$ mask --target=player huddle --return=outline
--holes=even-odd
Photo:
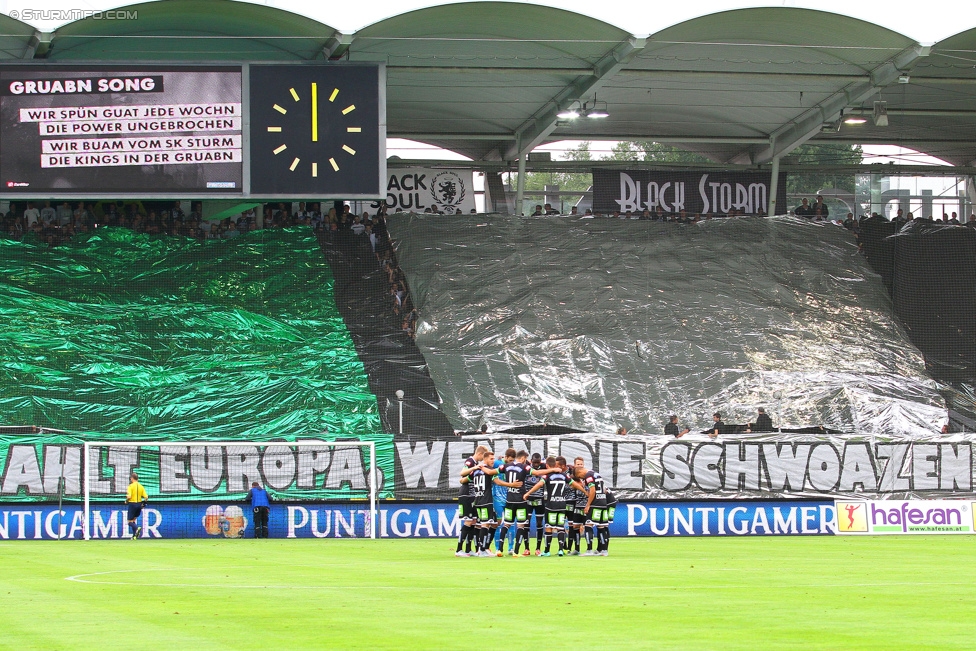
[[[494,453],[484,446],[479,446],[473,456],[466,459],[461,473],[459,501],[461,525],[455,556],[503,556],[510,529],[515,526],[515,538],[509,556],[530,556],[530,529],[534,518],[536,538],[534,554],[549,557],[554,535],[558,543],[557,556],[580,555],[582,538],[586,538],[587,550],[583,555],[608,555],[609,525],[613,518],[616,499],[598,472],[585,469],[583,458],[578,457],[571,468],[563,457],[549,457],[543,462],[541,455],[507,449],[501,463],[496,463]],[[500,515],[495,512],[492,491],[492,484],[505,487],[507,492],[505,505]],[[499,526],[500,536],[496,552],[490,551]],[[593,538],[598,542],[593,550]]]

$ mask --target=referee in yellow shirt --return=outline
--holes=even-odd
[[[139,483],[137,474],[133,472],[130,476],[130,482],[127,488],[126,495],[126,502],[128,506],[128,513],[127,518],[132,540],[135,540],[141,535],[142,528],[136,524],[140,514],[148,499],[147,494],[143,486]]]

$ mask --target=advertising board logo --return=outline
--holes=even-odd
[[[837,501],[836,505],[837,521],[838,531],[842,533],[868,533],[867,504],[863,501]]]
[[[452,171],[442,171],[432,177],[430,184],[430,191],[432,199],[438,206],[447,207],[456,207],[460,205],[465,198],[466,190],[463,179],[456,173]]]
[[[207,508],[202,521],[203,526],[207,534],[213,536],[222,536],[226,538],[243,538],[248,523],[243,511],[239,506],[233,505],[229,506],[225,509],[218,505],[212,505]]]
[[[836,500],[837,533],[904,534],[970,534],[976,532],[972,511],[976,503],[953,500],[886,500],[852,501]]]

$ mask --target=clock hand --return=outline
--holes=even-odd
[[[318,111],[317,88],[317,82],[311,82],[311,112],[312,116],[311,121],[311,138],[312,142],[318,142]]]

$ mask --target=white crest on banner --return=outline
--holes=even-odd
[[[451,171],[442,171],[433,176],[430,183],[430,194],[435,204],[442,208],[447,207],[455,208],[461,205],[466,195],[466,187],[463,179],[457,172]]]

